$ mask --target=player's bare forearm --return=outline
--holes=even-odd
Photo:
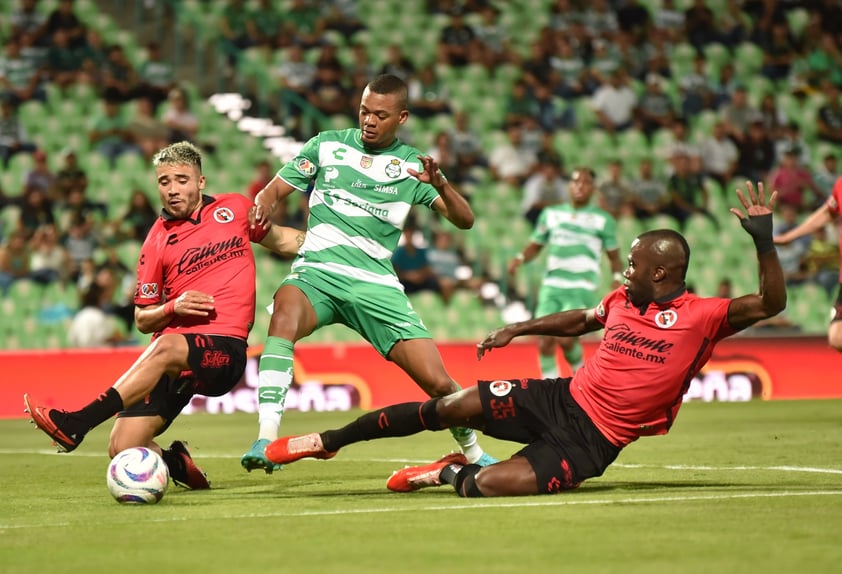
[[[272,226],[268,233],[260,243],[264,247],[280,255],[287,256],[293,256],[297,254],[304,242],[305,236],[305,232],[294,228],[282,226]]]
[[[452,223],[457,227],[461,229],[471,229],[474,223],[474,214],[468,202],[455,188],[450,182],[444,182],[442,186],[436,188],[443,203],[444,207],[442,214]]]
[[[738,330],[744,329],[762,320],[775,316],[785,309],[787,297],[783,272],[778,259],[776,251],[771,251],[758,255],[759,269],[759,290],[757,294],[750,294],[731,300],[728,311],[728,320],[732,327]]]
[[[493,348],[503,347],[516,337],[531,335],[563,336],[568,337],[579,336],[602,328],[602,324],[596,321],[594,309],[582,309],[559,312],[535,319],[511,324],[493,331],[487,335],[477,346],[478,359]]]
[[[138,330],[144,333],[153,333],[161,330],[167,326],[175,316],[184,316],[205,317],[214,310],[214,300],[211,295],[198,291],[188,291],[183,293],[176,298],[159,305],[135,306],[135,322]]]

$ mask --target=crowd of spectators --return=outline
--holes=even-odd
[[[437,159],[449,177],[472,199],[493,183],[508,186],[527,223],[532,226],[544,205],[566,201],[567,174],[576,163],[589,162],[598,171],[598,203],[619,219],[670,216],[681,225],[697,213],[720,225],[710,206],[712,194],[721,194],[737,178],[765,181],[781,191],[782,207],[777,219],[800,218],[826,197],[839,172],[837,146],[842,144],[842,9],[836,0],[662,0],[644,4],[637,0],[553,0],[543,26],[527,46],[506,23],[511,4],[486,0],[427,1],[427,23],[441,22],[434,50],[414,50],[412,45],[394,42],[375,45],[364,40],[368,24],[353,0],[292,0],[284,12],[271,0],[229,0],[219,14],[216,43],[224,55],[225,76],[237,77],[246,51],[255,48],[284,57],[271,59],[277,84],[268,105],[278,121],[304,140],[302,117],[314,110],[333,125],[354,125],[362,86],[376,73],[393,73],[408,81],[411,121],[427,126],[428,139],[408,130],[400,135]],[[74,149],[61,152],[61,167],[51,173],[47,154],[28,133],[17,112],[29,100],[47,103],[51,89],[66,99],[78,85],[88,87],[98,99],[86,122],[86,153],[100,154],[113,170],[126,153],[147,159],[164,144],[185,139],[200,143],[201,122],[191,108],[187,92],[176,85],[173,67],[158,43],[148,43],[138,66],[120,44],[110,43],[75,14],[73,0],[59,0],[52,12],[43,12],[37,0],[18,0],[1,35],[4,44],[0,61],[0,163],[5,170],[18,154],[31,154],[33,163],[19,189],[1,190],[0,200],[19,209],[18,225],[0,231],[0,294],[22,276],[40,282],[90,282],[93,253],[116,250],[123,241],[141,241],[156,212],[144,190],[134,190],[124,213],[113,213],[89,198],[87,176]],[[405,261],[426,259],[420,273],[406,272],[449,301],[455,288],[477,288],[460,270],[467,262],[453,239],[436,226],[407,235],[399,255]],[[497,87],[500,114],[489,122],[485,111],[469,107],[454,93],[452,79],[476,68],[490,81],[475,88]],[[277,167],[272,160],[254,157],[255,181],[242,193],[253,194]],[[798,258],[799,278],[821,266]],[[505,69],[517,69],[511,82],[499,81]],[[831,238],[817,238],[816,254]],[[127,270],[113,269],[122,279]],[[488,128],[501,136],[488,138]]]

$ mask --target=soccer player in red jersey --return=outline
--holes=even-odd
[[[685,278],[691,251],[682,234],[666,229],[644,232],[631,244],[624,285],[606,295],[595,308],[565,311],[495,329],[478,346],[478,356],[507,344],[515,337],[527,335],[576,336],[602,329],[606,332],[596,353],[571,378],[480,381],[476,386],[430,401],[395,405],[367,413],[342,429],[279,439],[265,448],[268,460],[283,464],[306,457],[331,458],[341,447],[355,442],[464,425],[501,439],[524,443],[525,447],[508,459],[484,468],[468,463],[461,454],[451,454],[431,464],[398,470],[386,484],[394,492],[450,483],[462,497],[548,494],[575,488],[584,480],[601,475],[625,446],[643,436],[668,433],[691,381],[708,360],[718,341],[782,311],[787,303],[782,271],[772,239],[772,214],[776,193],[767,202],[761,182],[757,190],[747,181],[748,194],[736,190],[745,211],[731,209],[755,242],[759,267],[759,292],[732,299],[699,297],[686,291]]]
[[[842,228],[842,218],[839,217],[842,210],[842,178],[838,178],[833,186],[831,194],[822,206],[818,208],[800,224],[789,231],[773,238],[775,244],[785,245],[801,237],[812,233],[834,221]],[[831,320],[828,330],[828,344],[837,351],[842,352],[842,285],[840,285]],[[840,284],[842,284],[842,275],[840,275]]]
[[[162,449],[153,439],[167,428],[195,394],[218,396],[229,392],[241,378],[246,364],[247,337],[255,317],[255,262],[250,242],[258,242],[278,254],[293,255],[304,240],[304,233],[291,228],[255,224],[252,200],[238,193],[210,196],[203,193],[206,183],[199,150],[186,141],[163,148],[153,159],[163,210],[144,241],[137,265],[137,288],[135,294],[135,322],[141,332],[154,334],[151,344],[115,384],[82,409],[70,412],[41,405],[32,396],[24,395],[25,406],[35,424],[55,441],[60,451],[73,451],[92,428],[119,414],[110,435],[109,456],[131,447],[146,446],[162,455],[175,482],[190,488],[209,488],[209,481],[192,461],[183,441],[174,441],[169,449]]]

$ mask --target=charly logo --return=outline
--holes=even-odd
[[[655,315],[655,325],[662,329],[666,329],[671,327],[677,322],[678,316],[677,312],[672,309],[665,309],[667,310],[662,310]]]
[[[392,159],[385,167],[385,174],[390,178],[394,179],[398,178],[401,174],[400,160],[396,159]]]
[[[325,183],[328,183],[335,179],[339,176],[339,170],[335,167],[328,167],[325,171],[324,175],[324,179]]]
[[[234,219],[234,215],[233,211],[229,208],[225,207],[221,207],[214,210],[213,215],[214,220],[220,223],[231,223]]]

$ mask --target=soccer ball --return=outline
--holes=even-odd
[[[157,453],[145,447],[134,447],[122,451],[113,458],[109,465],[106,478],[108,490],[119,503],[128,504],[154,504],[161,500],[167,490],[169,481],[169,473],[167,465]]]

